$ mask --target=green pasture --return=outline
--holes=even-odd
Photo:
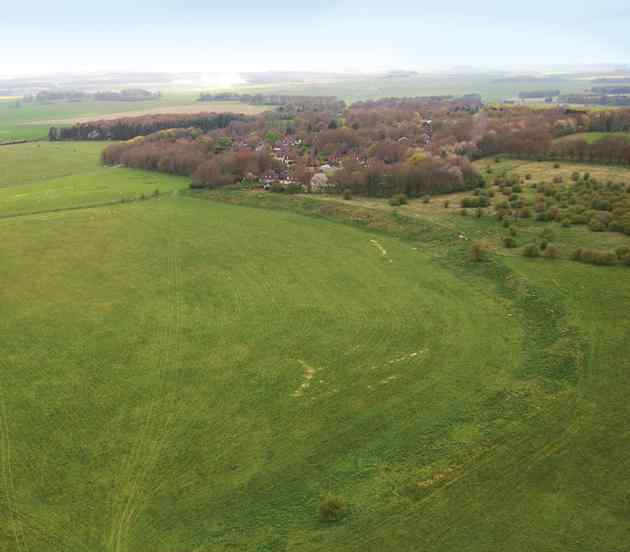
[[[22,178],[14,163],[0,190],[0,208],[10,215],[35,210],[48,212],[0,219],[0,306],[0,550],[9,552],[90,551],[114,552],[317,551],[545,551],[624,550],[630,539],[630,444],[624,422],[629,416],[630,280],[627,267],[598,268],[571,262],[492,255],[486,264],[467,261],[469,243],[437,218],[391,212],[347,201],[341,206],[318,199],[246,192],[182,193],[187,180],[151,173],[98,167],[95,151],[86,146],[82,163],[70,154],[77,145],[66,143],[54,155],[65,156],[46,179],[47,162],[40,160],[42,179],[29,169]],[[318,512],[321,495],[340,495],[346,507],[338,522],[321,522]],[[144,192],[165,191],[150,200],[57,211]],[[350,225],[337,222],[348,212]]]

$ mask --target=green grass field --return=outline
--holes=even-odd
[[[151,173],[99,167],[89,146],[81,163],[74,155],[76,144],[49,144],[51,154],[65,157],[47,179],[48,162],[42,153],[21,179],[16,161],[1,189],[9,215],[49,204],[50,210],[92,203],[98,186],[107,186],[100,200],[162,186],[170,191],[150,200],[0,219],[0,304],[2,308],[0,379],[0,550],[11,552],[88,551],[118,552],[313,551],[545,551],[624,550],[630,540],[630,442],[627,437],[630,301],[628,269],[497,256],[487,263],[468,263],[467,245],[434,219],[419,217],[423,228],[401,240],[387,224],[369,231],[356,224],[338,224],[326,201],[260,194],[249,196],[178,193],[187,181]],[[330,493],[343,497],[347,509],[338,523],[319,521],[319,496]],[[19,207],[14,196],[28,190],[38,202]],[[303,201],[316,217],[294,213],[290,201]],[[18,147],[2,158],[4,168],[27,153]],[[383,212],[384,219],[402,225],[400,217]],[[344,208],[359,217],[360,205]],[[229,205],[226,200],[262,206]]]
[[[596,142],[603,138],[614,137],[623,137],[630,141],[630,133],[624,132],[584,132],[561,137],[553,141],[555,142],[568,141],[577,139],[581,139],[585,140],[589,144]]]
[[[141,196],[154,198],[160,194],[171,192],[188,187],[187,179],[122,168],[113,168],[101,166],[98,161],[104,144],[80,142],[73,143],[44,142],[38,143],[13,145],[0,148],[0,165],[3,170],[0,176],[0,219],[32,213],[39,213],[125,201],[138,200]]]

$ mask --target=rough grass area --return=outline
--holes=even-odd
[[[589,172],[591,176],[603,182],[610,180],[626,182],[630,184],[630,168],[621,166],[582,162],[558,161],[559,168],[555,168],[556,162],[551,161],[547,162],[502,158],[498,164],[492,159],[485,159],[473,163],[481,173],[492,182],[495,177],[505,172],[523,177],[530,173],[533,182],[544,181],[551,182],[554,176],[561,176],[567,184],[573,172]],[[490,176],[486,171],[488,165],[493,172]]]
[[[343,200],[341,196],[307,195],[288,195],[238,189],[223,189],[210,192],[208,197],[220,201],[250,206],[292,211],[319,218],[324,218],[411,240],[422,240],[425,251],[430,251],[433,256],[450,258],[455,252],[467,251],[473,242],[480,242],[495,253],[504,256],[521,256],[526,245],[541,241],[544,230],[552,230],[553,238],[550,242],[558,251],[559,257],[568,259],[578,247],[612,252],[619,247],[630,247],[630,237],[616,232],[593,232],[586,226],[575,226],[565,227],[555,222],[540,222],[532,218],[511,220],[508,229],[495,217],[493,206],[483,209],[482,217],[477,217],[476,209],[468,209],[468,216],[461,216],[460,202],[471,192],[458,193],[432,197],[428,204],[419,199],[411,200],[404,206],[391,207],[386,199],[356,197],[350,201]],[[504,238],[511,235],[510,228],[514,231],[515,249],[506,249],[503,243]],[[504,197],[499,195],[494,197],[499,201]],[[540,263],[552,261],[539,259]]]
[[[0,303],[2,310],[0,342],[0,550],[11,552],[79,551],[130,552],[302,550],[488,552],[623,550],[630,538],[629,443],[624,428],[630,412],[629,364],[630,286],[627,269],[493,256],[481,264],[467,261],[468,241],[439,219],[351,203],[339,204],[308,198],[225,190],[209,194],[163,194],[149,201],[0,219]],[[79,175],[3,188],[6,192],[42,187],[61,205],[74,196],[62,190],[88,180]],[[110,189],[125,189],[157,175],[115,169],[105,173]],[[341,507],[331,515],[321,515],[331,496]],[[463,223],[483,229],[490,221],[471,219]],[[183,180],[162,176],[176,190]]]

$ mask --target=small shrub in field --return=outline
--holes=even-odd
[[[343,199],[346,200],[351,200],[352,198],[352,194],[350,189],[346,188],[343,193]]]
[[[554,169],[558,169],[560,168],[560,164],[556,162],[557,163],[554,163],[553,167]]]
[[[555,234],[551,228],[544,228],[540,233],[540,238],[548,242],[554,241],[555,238]]]
[[[445,201],[444,202],[444,208],[449,208],[449,201],[447,200]]]
[[[539,245],[539,247],[541,251],[545,251],[546,250],[548,246],[548,242],[546,240],[542,240]]]
[[[513,227],[511,227],[509,231],[511,236],[515,237],[517,234],[517,230]]]
[[[484,196],[473,196],[471,197],[466,197],[462,199],[460,205],[465,208],[471,208],[486,207],[490,205],[490,201],[488,197]]]
[[[403,194],[395,194],[395,195],[391,197],[389,201],[389,205],[394,206],[398,206],[407,204],[407,197]]]
[[[578,172],[573,172],[571,176],[572,181],[576,182],[579,181],[580,177],[580,173]]]
[[[532,175],[528,173],[528,174],[525,175],[525,180],[529,180],[528,181],[532,179]]]
[[[495,163],[500,163],[501,161],[502,160],[498,157],[495,158]]]
[[[158,189],[157,188],[154,192],[154,196],[156,196],[156,197],[160,195],[160,190]]]
[[[337,496],[328,495],[321,497],[319,511],[321,521],[328,522],[338,521],[340,518],[345,508],[343,499]]]
[[[516,248],[517,246],[516,240],[512,237],[511,236],[507,236],[502,239],[504,247],[509,248]]]
[[[425,205],[426,204],[430,203],[431,199],[432,198],[428,195],[424,195],[426,196],[423,196],[422,201]]]
[[[467,216],[468,214],[468,210],[464,208],[460,210],[460,215],[463,216]]]
[[[473,262],[481,262],[485,260],[487,255],[487,247],[481,242],[476,242],[472,244],[470,252],[470,260]]]
[[[580,261],[582,256],[583,250],[582,248],[577,248],[579,249],[574,250],[572,254],[571,255],[571,260]]]
[[[523,251],[523,255],[526,257],[533,258],[538,257],[540,256],[540,252],[539,247],[535,244],[530,244],[525,247]]]
[[[271,185],[270,191],[274,193],[281,193],[285,191],[283,186],[280,183],[276,182]]]
[[[590,174],[591,173],[588,172],[584,173],[583,178],[584,181],[589,181],[590,179]]]
[[[563,182],[563,178],[560,176],[555,176],[553,179],[553,183],[556,184],[561,184]]]
[[[492,174],[493,172],[492,167],[488,165],[486,168],[486,173],[488,174]]]
[[[615,251],[616,256],[619,260],[630,255],[630,247],[626,246],[619,246]]]
[[[286,188],[286,193],[289,194],[296,194],[300,192],[302,187],[298,184],[294,183],[290,183]]]
[[[616,264],[618,259],[616,253],[607,252],[603,252],[592,250],[579,248],[572,254],[571,258],[577,261],[597,265],[608,266]]]
[[[510,222],[507,220],[503,220],[503,224],[502,222],[503,227],[508,228],[510,227]]]
[[[548,259],[557,259],[559,256],[559,252],[555,246],[551,245],[549,245],[544,251],[543,256]]]

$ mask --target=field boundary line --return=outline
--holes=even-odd
[[[90,204],[52,209],[46,210],[0,215],[0,220],[4,220],[46,214],[52,214],[61,212],[92,209],[138,202],[143,201],[147,201],[167,194],[160,194],[160,196],[148,196],[143,199],[135,198]]]

